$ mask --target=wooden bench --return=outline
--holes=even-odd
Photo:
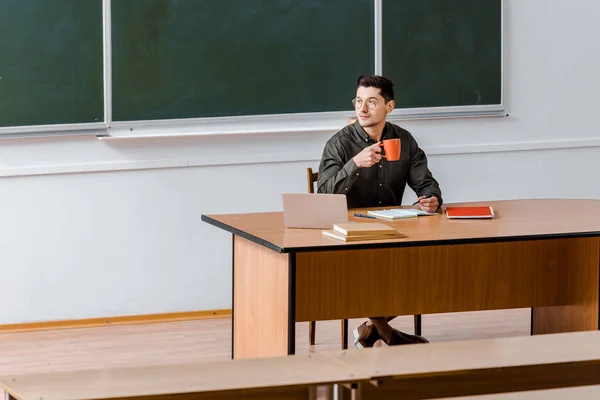
[[[10,397],[21,400],[67,400],[134,399],[151,398],[155,400],[182,399],[316,399],[317,390],[327,394],[327,398],[331,398],[333,383],[352,382],[356,380],[349,367],[326,355],[317,354],[286,357],[177,364],[166,364],[146,366],[42,373],[0,377],[0,382]]]
[[[332,356],[350,366],[357,376],[371,376],[370,384],[359,384],[362,399],[426,399],[524,391],[600,384],[600,331],[571,333],[431,344],[378,349],[370,351],[340,353]]]
[[[182,364],[164,364],[151,366],[41,373],[0,377],[3,386],[12,397],[21,400],[138,399],[151,397],[156,400],[164,400],[175,397],[183,399],[225,398],[248,399],[315,399],[320,390],[325,398],[331,398],[335,384],[342,399],[359,396],[362,400],[377,399],[427,399],[517,392],[594,385],[600,385],[600,333],[596,331],[562,334],[403,346],[360,350],[327,352],[283,357],[233,360]]]
[[[594,385],[592,386],[584,386],[569,388],[564,388],[545,390],[538,390],[522,392],[495,394],[477,396],[457,397],[452,398],[452,400],[530,400],[595,400],[600,399],[600,385]]]

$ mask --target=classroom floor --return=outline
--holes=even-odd
[[[148,365],[168,362],[177,363],[229,359],[231,346],[231,318],[222,318],[193,321],[129,325],[0,334],[0,375],[94,368]],[[450,314],[423,315],[422,334],[433,342],[530,335],[530,309],[508,310]],[[317,322],[316,345],[312,347],[308,345],[308,323],[298,323],[296,327],[297,353],[340,349],[340,321],[335,321]],[[413,332],[413,317],[398,317],[391,322],[394,327],[409,333]],[[352,330],[364,319],[349,320],[350,335],[349,350],[358,351],[352,343]]]

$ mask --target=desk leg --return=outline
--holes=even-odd
[[[233,244],[233,325],[232,338],[233,359],[243,358],[270,357],[294,354],[295,342],[296,296],[295,254],[282,254],[236,235]]]
[[[231,331],[231,358],[233,359],[235,358],[234,351],[235,345],[234,341],[235,333],[235,323],[234,325],[235,317],[235,239],[236,235],[232,235],[232,302]],[[532,312],[532,323],[533,321],[533,310]]]
[[[585,238],[571,241],[571,245],[564,251],[568,252],[568,265],[563,265],[561,271],[563,278],[564,292],[567,297],[565,306],[537,307],[532,309],[531,328],[531,334],[559,333],[566,332],[599,330],[599,302],[600,276],[599,272],[600,264],[599,258],[600,254],[600,238]]]

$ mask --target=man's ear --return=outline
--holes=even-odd
[[[394,100],[390,100],[390,101],[386,103],[386,113],[388,114],[392,112],[395,106],[395,102]]]

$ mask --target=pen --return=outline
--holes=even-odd
[[[429,198],[425,196],[422,197],[418,197],[420,198],[412,204],[413,206],[419,204],[420,200],[422,199]]]
[[[376,217],[370,215],[358,213],[354,213],[354,216],[357,217],[361,217],[365,218],[376,219]]]

